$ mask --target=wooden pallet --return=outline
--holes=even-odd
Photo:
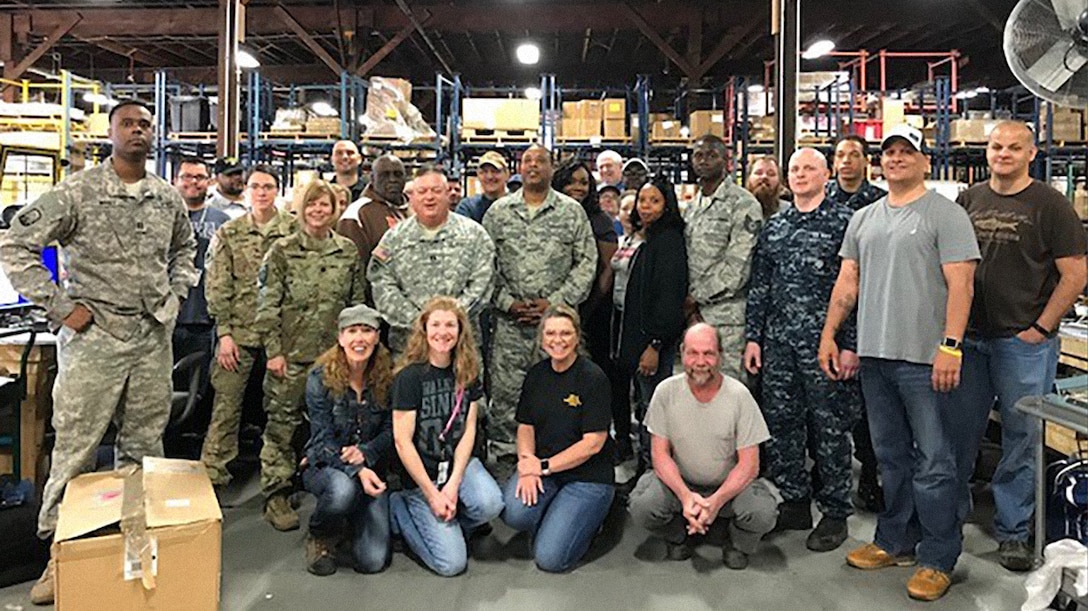
[[[502,142],[521,143],[530,143],[538,141],[539,137],[539,130],[514,130],[492,129],[462,128],[461,135],[462,142],[469,143],[498,143]]]

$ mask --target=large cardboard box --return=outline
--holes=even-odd
[[[951,142],[986,143],[990,135],[998,121],[986,119],[957,119],[950,122],[950,138]]]
[[[578,117],[583,119],[599,121],[603,119],[604,105],[603,101],[599,100],[582,100],[577,102]]]
[[[538,130],[540,126],[540,101],[525,99],[486,98],[465,98],[462,102],[463,127],[474,129],[501,130]]]
[[[163,609],[215,610],[219,607],[222,514],[203,465],[198,462],[146,457],[141,468],[79,476],[68,484],[60,508],[54,546],[56,555],[56,604],[58,611]]]
[[[700,110],[692,112],[689,116],[689,128],[690,134],[694,139],[708,134],[724,138],[725,134],[724,121],[724,112],[721,110]]]
[[[610,118],[606,118],[603,123],[604,127],[603,132],[603,136],[605,139],[622,140],[626,137],[625,131],[626,127],[626,121],[623,117],[616,119]]]
[[[677,139],[681,137],[680,131],[681,125],[679,121],[671,117],[666,118],[654,121],[651,125],[651,138],[656,140],[673,139]]]
[[[626,108],[626,100],[621,98],[609,98],[603,100],[603,111],[602,118],[605,120],[621,120],[625,119],[627,113]]]

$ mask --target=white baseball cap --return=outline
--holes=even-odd
[[[924,137],[921,131],[911,125],[903,123],[895,126],[884,135],[881,144],[882,151],[888,148],[895,139],[901,139],[905,141],[917,151],[926,154],[927,150]]]

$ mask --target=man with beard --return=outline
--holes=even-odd
[[[696,140],[692,148],[692,163],[700,186],[697,194],[684,213],[689,269],[689,298],[685,304],[689,321],[706,322],[718,329],[723,349],[720,360],[723,373],[741,380],[741,356],[744,349],[745,304],[753,249],[763,223],[763,217],[759,203],[753,196],[726,178],[726,144],[717,136],[705,135]]]
[[[492,204],[507,193],[507,181],[510,177],[508,163],[506,159],[502,154],[495,151],[488,151],[481,156],[478,166],[477,175],[482,191],[481,193],[462,199],[456,207],[455,213],[466,216],[478,222],[482,222],[484,215]]]
[[[789,206],[789,202],[781,198],[785,191],[781,183],[780,170],[776,159],[772,156],[764,156],[758,158],[752,163],[746,185],[746,189],[759,201],[765,221],[773,215]]]
[[[409,214],[404,193],[407,177],[403,162],[394,155],[383,155],[374,162],[370,182],[359,199],[353,202],[342,214],[336,226],[336,232],[349,238],[356,244],[364,265],[368,262],[371,254],[383,235],[398,222]]]
[[[210,192],[207,203],[212,208],[223,211],[232,219],[237,218],[245,214],[249,210],[244,198],[245,180],[245,168],[237,158],[231,157],[222,157],[216,160],[214,167],[216,184],[214,189]]]
[[[340,140],[335,143],[332,149],[331,158],[335,173],[333,183],[348,189],[350,193],[350,202],[354,202],[361,197],[366,184],[360,177],[359,170],[362,161],[362,157],[355,143],[350,140]]]
[[[55,441],[38,523],[38,536],[50,539],[57,525],[58,507],[68,482],[93,464],[97,448],[111,423],[116,424],[115,467],[139,466],[145,456],[162,456],[162,435],[169,419],[171,399],[171,334],[181,303],[198,280],[194,262],[196,245],[184,202],[167,181],[145,170],[154,135],[153,115],[147,105],[135,99],[119,103],[108,114],[112,155],[101,164],[70,176],[18,213],[0,243],[0,261],[15,290],[44,309],[57,336],[58,370],[52,393]],[[43,247],[57,241],[65,251],[68,275],[66,283],[56,284],[40,259]],[[54,597],[55,559],[51,559],[43,575],[30,591],[33,604],[50,604]]]
[[[686,560],[693,555],[690,535],[705,534],[718,518],[729,519],[729,535],[721,550],[724,564],[732,570],[742,570],[748,566],[748,556],[755,552],[761,537],[772,529],[776,521],[778,500],[771,486],[759,477],[759,445],[771,437],[758,407],[745,385],[720,373],[721,341],[714,327],[700,322],[687,330],[680,351],[685,372],[663,380],[653,395],[645,421],[651,436],[653,470],[642,475],[631,495],[629,505],[633,521],[665,540],[668,560]]]
[[[494,289],[495,323],[490,362],[490,408],[488,412],[488,433],[493,450],[490,456],[499,472],[493,472],[500,481],[510,474],[517,463],[515,415],[523,379],[528,368],[540,360],[543,354],[537,349],[537,324],[549,306],[561,303],[576,308],[587,298],[596,272],[597,248],[586,212],[579,203],[551,188],[554,170],[550,150],[540,145],[532,145],[523,154],[521,160],[522,189],[495,202],[484,217],[483,224],[495,244],[497,263]]]

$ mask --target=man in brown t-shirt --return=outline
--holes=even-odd
[[[962,383],[955,393],[962,424],[954,429],[963,433],[957,448],[958,475],[966,485],[973,471],[979,442],[987,425],[989,413],[996,398],[1002,422],[1002,457],[991,482],[996,506],[995,529],[1001,564],[1009,570],[1031,570],[1034,556],[1028,542],[1034,505],[1033,448],[1041,442],[1034,422],[1013,407],[1021,397],[1049,393],[1055,376],[1059,344],[1056,335],[1061,316],[1067,311],[1084,288],[1087,276],[1085,231],[1070,202],[1057,191],[1029,176],[1028,169],[1037,151],[1032,133],[1023,123],[1005,121],[998,124],[990,135],[986,155],[992,177],[962,193],[957,201],[966,208],[974,226],[982,255],[975,277],[972,309],[963,351]],[[970,489],[964,486],[967,493],[960,506],[962,521],[970,511]]]
[[[382,236],[400,220],[408,215],[406,200],[403,193],[407,177],[405,167],[399,158],[391,155],[385,155],[375,160],[372,170],[371,181],[360,198],[347,207],[336,226],[337,232],[353,240],[365,265]]]

